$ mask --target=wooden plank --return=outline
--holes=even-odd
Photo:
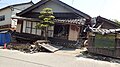
[[[63,47],[53,47],[52,45],[43,43],[41,44],[39,43],[37,44],[44,48],[50,51],[50,52],[54,52],[62,48]]]

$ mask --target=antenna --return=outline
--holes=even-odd
[[[75,0],[72,0],[72,6],[74,1]]]

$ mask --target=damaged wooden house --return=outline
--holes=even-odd
[[[93,19],[94,24],[93,22],[94,27],[92,29],[91,27],[91,32],[89,32],[88,43],[89,44],[88,47],[88,52],[101,56],[109,57],[120,58],[120,52],[119,54],[120,50],[120,24],[117,23],[108,19],[104,18],[100,16],[99,16]]]
[[[50,38],[48,38],[51,42],[52,43],[56,45],[61,45],[67,47],[71,47],[75,48],[79,45],[76,45],[77,40],[80,39],[83,31],[84,25],[89,24],[91,19],[92,18],[88,15],[68,5],[59,0],[41,0],[41,1],[26,9],[19,13],[17,13],[17,17],[18,16],[20,17],[16,19],[19,19],[17,26],[16,32],[18,32],[22,34],[25,34],[26,33],[31,35],[29,37],[27,34],[28,38],[35,36],[39,39],[38,36],[41,36],[41,29],[36,29],[36,24],[40,22],[39,15],[40,15],[40,11],[45,8],[52,8],[53,12],[54,17],[55,15],[54,23],[55,21],[55,25],[50,27],[49,26],[48,33],[48,37]],[[34,38],[30,38],[32,39]]]

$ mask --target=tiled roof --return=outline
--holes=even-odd
[[[84,25],[86,20],[84,19],[54,19],[54,22],[61,23],[66,23],[77,24]]]

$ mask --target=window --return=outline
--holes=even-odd
[[[51,25],[48,29],[48,37],[53,37],[54,27],[52,26]]]
[[[26,22],[26,27],[31,28],[31,22],[29,21]]]
[[[31,22],[30,21],[26,21],[26,31],[24,32],[28,33],[31,33]]]
[[[40,35],[41,35],[41,30],[39,29],[37,29],[37,33],[35,34]]]
[[[36,28],[35,25],[36,27],[36,22],[33,22],[32,24],[32,28]]]
[[[5,19],[5,15],[1,15],[3,16],[0,16],[0,21],[4,21]]]
[[[36,22],[27,21],[26,24],[26,32],[25,30],[26,33],[37,34],[37,29],[35,28],[36,24]]]
[[[26,28],[26,33],[30,33],[31,32],[31,28]]]
[[[34,34],[41,35],[42,33],[41,29],[37,29],[35,26],[37,25],[37,22],[26,21],[26,25],[25,32],[26,33]],[[55,26],[52,26],[48,28],[48,37],[53,37],[54,27]],[[45,34],[44,32],[43,34]]]

